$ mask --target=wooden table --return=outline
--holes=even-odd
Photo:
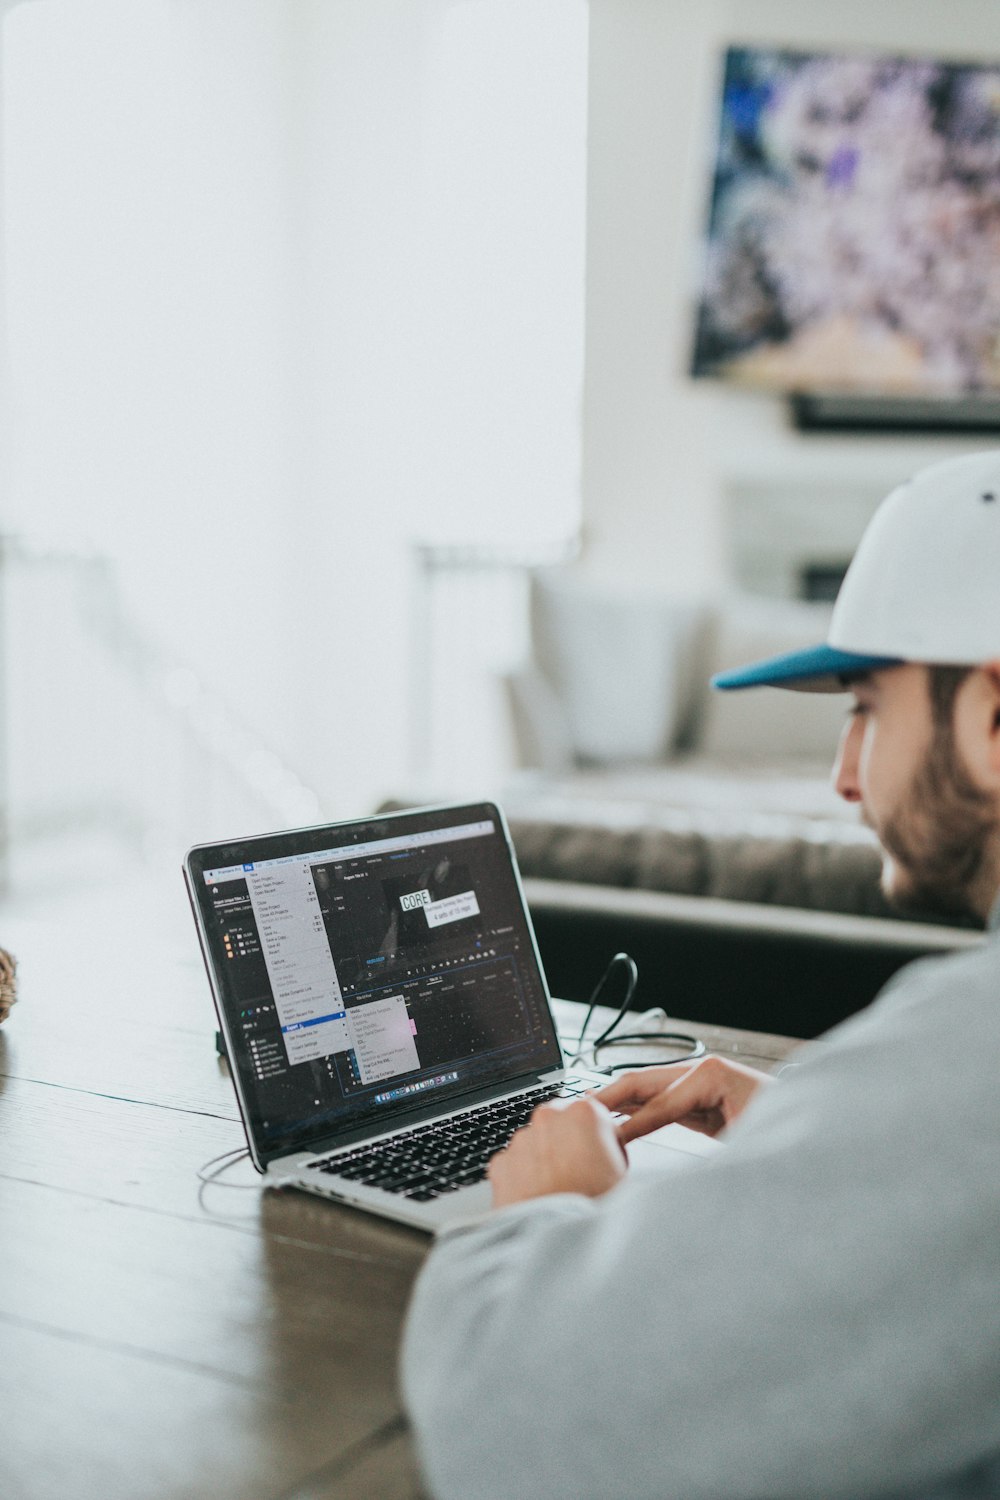
[[[0,911],[0,942],[18,955],[20,1001],[0,1034],[0,1322],[4,1343],[0,1372],[0,1494],[7,1500],[203,1500],[415,1500],[421,1493],[397,1392],[396,1365],[401,1325],[412,1283],[430,1242],[422,1235],[298,1193],[264,1193],[246,1161],[213,1186],[198,1182],[198,1168],[244,1142],[227,1068],[213,1053],[214,1014],[181,881],[160,890],[141,874],[121,885],[53,894]],[[764,1067],[776,1066],[793,1044],[786,1040],[682,1023],[712,1046]],[[559,1007],[571,1036],[579,1024],[579,1008]]]

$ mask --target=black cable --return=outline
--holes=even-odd
[[[582,1055],[587,1028],[604,989],[616,967],[622,963],[627,967],[629,976],[623,1000],[613,1021],[597,1040],[597,1045],[605,1039],[622,1018],[633,996],[638,980],[638,971],[637,966],[631,956],[621,951],[613,956],[591,995],[577,1042],[572,1062]]]
[[[230,1188],[259,1188],[259,1183],[235,1183],[221,1182],[217,1179],[244,1158],[250,1158],[247,1147],[231,1149],[211,1159],[196,1171],[197,1180],[204,1185],[212,1185]]]
[[[610,1064],[610,1069],[636,1069],[658,1066],[667,1066],[690,1062],[705,1055],[707,1050],[704,1042],[690,1034],[677,1032],[655,1033],[626,1033],[599,1040],[592,1048],[595,1067],[598,1061],[598,1050],[620,1044],[664,1045],[684,1047],[688,1049],[680,1056],[656,1060],[630,1061]]]
[[[706,1054],[705,1042],[689,1034],[674,1032],[613,1034],[623,1019],[635,992],[638,981],[637,965],[630,955],[620,952],[613,956],[591,995],[573,1056],[568,1060],[570,1065],[578,1061],[587,1050],[592,1054],[594,1067],[598,1068],[598,1054],[601,1049],[621,1044],[631,1044],[680,1046],[688,1049],[681,1056],[656,1062],[645,1061],[610,1065],[610,1069],[661,1066],[690,1062]],[[623,964],[628,972],[625,993],[616,1015],[595,1040],[584,1046],[587,1028],[603,991],[615,969]]]

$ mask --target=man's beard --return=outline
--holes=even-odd
[[[959,756],[951,725],[936,725],[930,749],[899,804],[876,831],[888,858],[883,869],[883,888],[890,901],[903,909],[921,913],[972,916],[981,920],[982,915],[973,894],[998,832],[998,822],[992,799],[974,784]]]

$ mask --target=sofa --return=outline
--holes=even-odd
[[[530,581],[530,658],[504,682],[521,766],[501,791],[550,983],[555,993],[584,1000],[613,952],[626,947],[640,964],[636,1006],[662,1005],[673,1016],[804,1037],[813,1036],[865,1005],[903,962],[980,941],[977,932],[932,919],[903,921],[888,907],[879,885],[881,863],[876,840],[831,786],[830,769],[848,703],[844,695],[763,690],[721,694],[707,686],[712,672],[821,640],[829,624],[829,604],[734,595],[718,601],[681,601],[600,581],[574,565],[539,571]]]

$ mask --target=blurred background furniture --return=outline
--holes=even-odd
[[[551,986],[556,993],[584,1000],[613,951],[625,947],[640,963],[636,1006],[663,1005],[674,1014],[797,1036],[813,1036],[867,1004],[902,963],[979,940],[957,926],[898,918],[880,893],[878,841],[832,788],[830,772],[848,700],[842,695],[769,691],[722,694],[708,687],[712,672],[824,639],[831,611],[828,603],[734,595],[719,603],[694,603],[605,583],[572,565],[535,571],[530,582],[530,657],[506,682],[522,769],[501,790]]]
[[[735,595],[720,603],[690,603],[594,581],[581,569],[571,566],[537,571],[530,582],[530,659],[506,680],[522,769],[502,790],[525,874],[538,877],[879,916],[891,915],[879,891],[877,841],[832,788],[830,772],[848,700],[842,695],[779,691],[717,693],[708,684],[714,671],[824,639],[831,615],[827,604]]]
[[[897,970],[914,959],[937,956],[982,941],[979,933],[936,924],[795,909],[791,907],[529,878],[524,885],[542,960],[552,994],[586,1001],[613,953],[624,949],[636,960],[640,976],[633,1003],[637,1010],[660,1006],[676,1017],[804,1038],[814,1037],[868,1005]]]

